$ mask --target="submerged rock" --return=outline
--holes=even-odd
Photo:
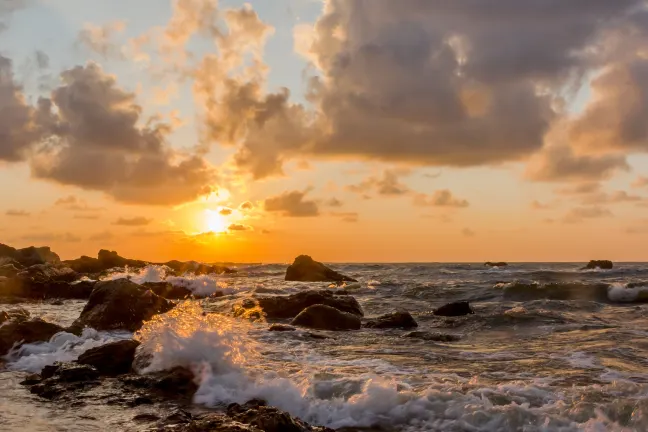
[[[471,314],[475,314],[469,303],[470,302],[462,301],[460,302],[455,302],[447,304],[438,308],[433,311],[433,314],[439,316],[462,316]]]
[[[85,326],[91,327],[97,330],[113,330],[122,329],[134,332],[140,329],[145,321],[149,320],[155,315],[171,310],[176,305],[149,290],[126,279],[118,279],[118,280],[99,282],[95,287],[87,303],[80,316],[72,325],[72,329],[76,330],[81,329]]]
[[[335,282],[340,281],[357,282],[357,280],[341,274],[327,267],[323,264],[313,260],[310,256],[304,255],[300,255],[294,260],[293,264],[289,266],[286,272],[285,279],[287,281],[314,282]]]
[[[302,311],[310,306],[318,304],[330,306],[341,311],[353,314],[359,316],[363,316],[363,311],[359,304],[355,298],[344,293],[335,292],[326,290],[310,290],[300,292],[296,294],[284,296],[259,297],[252,300],[248,300],[234,306],[234,312],[236,316],[245,316],[251,309],[260,308],[268,319],[286,319],[295,317]]]
[[[419,339],[427,341],[450,342],[459,341],[461,338],[457,335],[436,333],[421,331],[414,331],[406,334],[401,337],[406,338],[412,338]]]
[[[0,327],[0,356],[6,354],[15,344],[19,346],[23,344],[36,342],[47,341],[58,332],[64,331],[63,328],[55,324],[44,321],[40,319],[33,319],[31,320],[16,320],[8,322]]]
[[[612,261],[606,260],[592,260],[583,268],[586,269],[613,269],[614,266]]]
[[[333,307],[319,304],[308,307],[301,312],[292,320],[291,325],[301,326],[311,328],[325,330],[357,330],[361,328],[361,322],[358,316],[345,312],[343,312]]]
[[[411,328],[418,327],[417,323],[408,311],[399,311],[384,315],[374,319],[370,320],[364,324],[364,327],[369,328],[385,329],[386,328]]]
[[[504,267],[508,266],[508,263],[504,262],[488,262],[484,263],[484,266],[495,267]]]
[[[122,340],[91,349],[85,352],[78,357],[77,363],[86,365],[90,365],[96,368],[98,372],[104,375],[117,375],[127,373],[131,371],[136,349],[141,343],[134,340]]]

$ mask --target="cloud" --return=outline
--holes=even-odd
[[[34,242],[57,242],[61,243],[68,242],[79,242],[83,239],[71,233],[31,233],[21,237],[22,240]]]
[[[612,217],[613,215],[610,211],[604,208],[597,206],[591,207],[578,207],[571,210],[567,213],[563,219],[563,223],[578,223],[586,219],[597,219],[601,218]]]
[[[400,182],[399,177],[401,175],[410,173],[409,171],[397,170],[388,170],[383,171],[382,176],[370,176],[358,184],[345,186],[345,189],[351,192],[364,195],[372,192],[382,196],[399,196],[407,194],[411,191],[408,186]]]
[[[308,190],[305,191],[295,191],[285,192],[279,195],[269,198],[264,201],[264,209],[268,212],[278,212],[287,217],[313,217],[319,215],[319,209],[317,203],[312,200],[304,200]]]
[[[358,213],[354,212],[333,212],[332,211],[331,216],[335,217],[340,218],[341,221],[350,223],[354,223],[358,222],[359,218],[359,217]]]
[[[643,197],[629,194],[625,191],[614,191],[616,192],[608,193],[601,192],[589,195],[584,197],[581,202],[586,205],[615,204],[626,203],[634,203],[643,202],[647,200]]]
[[[324,202],[325,205],[329,207],[341,207],[345,204],[342,201],[336,198],[330,198]]]
[[[219,210],[219,214],[223,216],[227,216],[232,214],[233,210],[230,208],[224,207]]]
[[[638,176],[632,184],[631,186],[635,188],[642,188],[648,186],[648,177],[640,176]]]
[[[120,46],[113,40],[115,36],[123,32],[126,27],[126,22],[122,21],[115,21],[99,26],[91,24],[85,24],[83,29],[79,33],[77,37],[77,43],[82,46],[100,55],[105,59],[125,59]]]
[[[18,217],[26,217],[31,215],[31,213],[24,210],[10,209],[5,212],[5,215],[9,216]]]
[[[113,223],[113,225],[128,226],[145,226],[150,224],[154,220],[149,218],[141,217],[135,217],[131,218],[120,218]]]
[[[76,213],[73,217],[73,219],[86,220],[95,220],[99,219],[99,216],[97,215],[78,214],[77,214]]]
[[[462,231],[462,234],[466,237],[472,237],[476,236],[476,233],[472,230],[468,228],[464,228]]]
[[[97,233],[90,236],[89,239],[91,241],[105,241],[110,240],[114,238],[114,234],[112,232],[108,231],[102,231],[104,232]]]
[[[62,198],[57,199],[54,204],[56,206],[70,211],[85,212],[96,212],[106,210],[102,207],[93,207],[88,205],[86,201],[77,197],[73,195],[69,195]]]
[[[296,32],[299,52],[311,62],[316,71],[309,81],[308,106],[292,103],[286,88],[269,94],[261,90],[267,85],[262,72],[232,80],[213,79],[211,88],[203,87],[218,116],[208,116],[208,124],[217,126],[211,140],[238,147],[234,162],[257,178],[283,173],[284,162],[309,156],[325,158],[376,160],[438,166],[475,166],[522,160],[546,146],[545,137],[557,121],[567,120],[569,130],[577,130],[565,109],[570,90],[577,88],[590,74],[620,61],[610,56],[608,46],[615,33],[631,28],[642,34],[643,0],[552,2],[549,14],[543,0],[518,1],[504,0],[486,7],[482,2],[468,1],[450,5],[443,1],[329,0],[320,19],[311,27],[300,25]],[[624,133],[631,131],[641,140],[644,131],[635,112],[645,113],[643,101],[631,101],[631,110],[612,102],[609,109],[618,118],[630,114]],[[619,42],[617,51],[640,59],[637,38],[632,42]],[[640,91],[648,82],[639,66],[629,69]],[[616,72],[610,80],[622,84],[626,75]],[[621,95],[641,99],[641,92],[624,91]],[[604,129],[606,117],[599,114],[597,125]],[[607,162],[622,169],[618,158]],[[585,160],[575,165],[590,164],[601,161]],[[577,170],[579,174],[594,172],[583,168]],[[623,97],[605,99],[623,101]]]
[[[230,231],[247,231],[252,230],[252,227],[246,225],[233,223],[235,224],[229,224],[228,229]]]
[[[556,189],[555,193],[562,195],[574,195],[589,194],[599,192],[601,188],[601,183],[589,182],[591,183],[583,183],[573,186]]]
[[[416,194],[413,201],[414,205],[423,207],[427,206],[440,207],[445,207],[464,208],[469,206],[468,200],[456,198],[451,191],[445,189],[436,191],[430,196],[423,194]]]
[[[530,207],[535,210],[544,210],[551,209],[551,205],[542,203],[536,200],[535,200],[531,203]]]
[[[548,148],[534,158],[527,168],[527,178],[536,181],[550,182],[573,181],[595,181],[607,179],[618,171],[629,171],[630,168],[624,156],[614,155],[575,155],[571,148],[566,146],[557,146]]]
[[[242,210],[246,211],[250,210],[254,208],[254,206],[251,202],[247,201],[245,202],[244,202],[239,205],[239,209]]]

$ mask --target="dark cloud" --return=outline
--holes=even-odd
[[[581,203],[585,205],[619,204],[624,203],[636,203],[645,202],[646,198],[636,195],[629,194],[625,191],[616,191],[611,193],[607,193],[601,192],[588,195],[582,198]]]
[[[77,197],[73,195],[70,195],[65,197],[57,199],[54,205],[57,207],[62,208],[66,210],[80,212],[96,212],[103,211],[106,209],[102,207],[93,207],[89,205],[86,201]]]
[[[246,225],[240,224],[231,224],[228,226],[228,230],[231,231],[248,231],[252,229],[252,227]]]
[[[86,220],[95,220],[99,219],[99,216],[97,215],[78,214],[77,214],[76,213],[73,217],[73,219]]]
[[[529,166],[527,172],[527,177],[536,181],[552,182],[571,181],[596,181],[610,178],[616,171],[629,171],[630,168],[624,156],[618,155],[575,155],[571,148],[566,146],[558,146],[545,149]]]
[[[341,207],[345,204],[342,201],[336,198],[331,198],[327,200],[326,200],[324,204],[329,207]]]
[[[287,217],[313,217],[319,215],[319,209],[317,203],[312,200],[306,200],[305,197],[309,190],[305,191],[297,191],[285,192],[277,196],[271,197],[264,201],[264,209],[268,212],[278,212]]]
[[[387,169],[379,176],[370,176],[358,184],[345,186],[345,189],[355,193],[368,196],[369,193],[375,193],[382,196],[399,196],[409,194],[410,190],[408,186],[400,182],[399,176],[410,173],[408,171],[400,170],[391,170]]]
[[[233,211],[231,208],[224,207],[219,210],[219,214],[225,216],[231,215]]]
[[[584,183],[572,186],[556,189],[555,193],[562,195],[578,195],[595,193],[600,191],[601,187],[601,183],[590,182],[592,183]]]
[[[446,189],[435,191],[432,195],[420,194],[416,194],[413,201],[414,205],[419,206],[449,207],[462,208],[468,207],[469,203],[468,200],[456,198],[451,191]]]
[[[462,231],[462,234],[466,237],[472,237],[476,236],[476,232],[468,228],[464,228]]]
[[[563,223],[578,223],[586,219],[597,219],[601,218],[612,217],[613,215],[609,210],[602,207],[596,206],[590,207],[578,207],[571,210],[567,213],[563,219]]]
[[[359,217],[358,213],[354,212],[333,212],[332,211],[331,216],[335,217],[340,218],[341,221],[350,223],[354,223],[358,222],[359,218]]]
[[[244,202],[239,205],[239,209],[244,210],[250,210],[254,208],[254,206],[251,202],[247,201],[245,202]]]
[[[150,224],[153,220],[148,218],[142,217],[135,217],[131,218],[120,218],[113,223],[113,225],[128,226],[145,226]]]
[[[24,210],[10,209],[5,212],[5,215],[9,216],[18,217],[26,217],[31,215],[31,213]]]

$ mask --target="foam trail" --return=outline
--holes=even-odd
[[[608,297],[611,301],[616,302],[626,302],[630,303],[639,300],[643,301],[648,300],[648,286],[637,286],[629,288],[625,284],[619,283],[613,283],[608,289]]]
[[[5,357],[9,361],[7,368],[11,370],[24,371],[35,373],[40,372],[45,366],[54,364],[56,362],[68,362],[75,361],[81,354],[90,349],[118,340],[131,338],[131,334],[124,332],[109,333],[105,332],[98,332],[94,329],[86,328],[80,337],[70,333],[64,332],[57,333],[47,342],[25,344],[16,349],[12,349]]]

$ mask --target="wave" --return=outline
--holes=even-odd
[[[515,282],[495,284],[495,288],[502,289],[504,299],[515,301],[529,301],[541,299],[558,300],[578,300],[620,303],[648,302],[648,282],[633,282],[627,283],[615,282],[611,283],[561,282],[541,283],[534,281],[515,281]]]

